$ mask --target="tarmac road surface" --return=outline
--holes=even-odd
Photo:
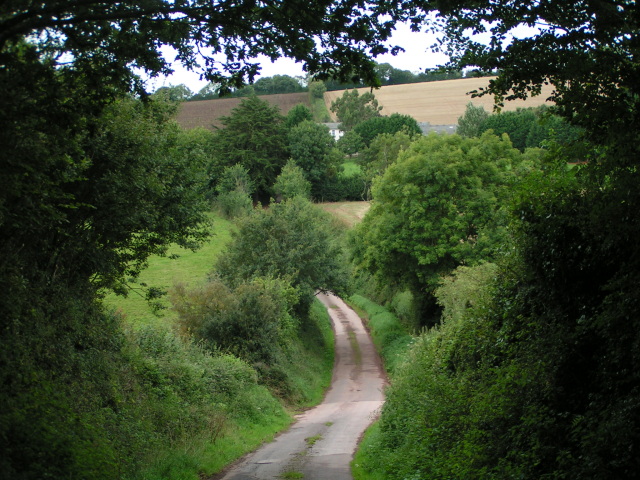
[[[323,402],[316,407],[297,416],[297,422],[272,442],[263,446],[221,475],[214,478],[221,480],[263,480],[283,478],[302,478],[306,480],[352,480],[350,464],[358,442],[365,429],[375,418],[384,401],[383,392],[385,378],[379,357],[359,316],[339,298],[330,294],[318,294],[318,298],[328,309],[335,331],[335,345],[336,355],[332,383]]]

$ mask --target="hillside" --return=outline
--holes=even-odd
[[[433,125],[455,125],[469,102],[482,106],[491,113],[493,106],[493,97],[472,98],[467,92],[487,86],[489,78],[484,77],[398,85],[384,86],[374,92],[379,104],[383,106],[382,115],[397,113],[410,115],[419,122],[427,122]],[[177,120],[183,128],[193,128],[198,126],[209,128],[221,126],[219,118],[230,115],[232,109],[239,104],[242,98],[225,98],[221,99],[187,102],[180,106]],[[281,113],[285,114],[295,105],[299,103],[309,105],[309,93],[282,94],[259,96],[271,104],[279,106]],[[545,103],[546,98],[551,94],[551,86],[544,88],[542,95],[523,101],[508,102],[503,110],[509,111],[521,107],[534,107]],[[325,93],[324,99],[328,110],[335,99],[342,95],[343,91],[331,91]],[[361,93],[370,89],[362,88]]]
[[[487,86],[490,77],[481,77],[398,85],[385,86],[373,92],[383,108],[382,115],[388,115],[398,113],[410,115],[419,122],[427,122],[433,125],[451,125],[456,124],[459,117],[463,115],[467,104],[471,102],[475,105],[482,105],[489,113],[493,109],[493,96],[472,99],[468,92]],[[504,110],[508,111],[515,110],[520,107],[535,107],[546,103],[545,99],[549,97],[552,90],[550,86],[543,89],[542,95],[523,101],[515,101],[506,103]],[[342,95],[343,91],[331,91],[325,93],[325,101],[328,111],[332,102]],[[361,93],[371,90],[367,88],[358,89]]]
[[[211,129],[222,126],[220,118],[230,115],[232,110],[241,102],[242,98],[223,98],[219,99],[185,102],[181,104],[178,112],[177,119],[178,123],[185,129],[200,127]],[[302,103],[310,107],[309,95],[306,91],[301,93],[263,95],[258,97],[280,108],[280,112],[284,115],[297,104]]]

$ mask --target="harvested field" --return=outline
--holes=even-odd
[[[219,99],[185,102],[180,105],[177,117],[177,121],[183,128],[188,129],[198,127],[202,127],[213,130],[217,127],[221,127],[220,118],[231,114],[232,109],[239,105],[243,98],[224,98]],[[305,92],[300,93],[265,95],[259,96],[259,98],[267,101],[271,104],[279,107],[282,114],[286,115],[291,108],[300,103],[310,107],[309,93]]]
[[[491,113],[493,106],[493,97],[471,98],[469,91],[487,86],[489,77],[386,86],[374,91],[375,96],[383,107],[382,114],[387,115],[398,113],[410,115],[419,122],[428,122],[432,125],[456,125],[459,117],[464,114],[467,103],[484,106],[487,111]],[[240,103],[241,98],[225,98],[181,103],[176,121],[184,128],[202,127],[212,129],[221,126],[220,117],[231,115],[231,110]],[[284,115],[299,102],[311,107],[308,92],[301,93],[266,95],[258,97],[280,108],[280,112]],[[549,86],[543,89],[542,95],[523,101],[515,101],[506,103],[504,110],[514,110],[519,107],[533,107],[545,104],[553,88]],[[331,91],[325,93],[324,99],[328,112],[332,102],[342,95],[343,91]],[[368,88],[357,89],[362,93],[369,90]]]
[[[472,99],[468,92],[488,85],[489,77],[473,78],[388,86],[373,91],[379,103],[383,107],[382,114],[387,115],[398,113],[410,115],[419,122],[428,122],[432,125],[456,125],[459,117],[463,115],[467,104],[471,102],[475,105],[481,105],[490,113],[493,108],[493,97],[489,96]],[[552,91],[552,87],[548,86],[542,90],[542,95],[523,101],[514,101],[505,103],[505,111],[515,110],[519,107],[534,107],[544,104]],[[325,102],[330,113],[330,107],[332,102],[343,94],[342,90],[325,92]],[[358,92],[363,93],[371,90],[367,88],[360,88]]]
[[[348,226],[352,227],[361,221],[368,210],[370,206],[370,202],[362,201],[351,201],[349,202],[332,202],[318,203],[317,205],[324,210],[330,213]]]

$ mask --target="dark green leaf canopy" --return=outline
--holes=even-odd
[[[596,140],[603,141],[611,132],[618,134],[638,130],[629,126],[638,123],[637,113],[640,102],[640,36],[640,8],[636,2],[627,0],[559,2],[531,0],[509,0],[446,1],[416,2],[411,4],[419,10],[412,13],[419,22],[427,11],[438,11],[437,17],[428,21],[431,28],[445,34],[438,48],[450,55],[450,66],[456,69],[474,67],[486,71],[498,71],[500,76],[491,81],[486,93],[495,94],[499,102],[540,93],[541,85],[550,84],[555,88],[552,98],[563,115],[591,132]],[[489,33],[482,41],[470,36],[476,33]],[[529,27],[525,34],[521,33],[524,27]]]
[[[332,76],[345,80],[363,80],[369,83],[375,83],[374,64],[369,57],[389,50],[383,44],[391,32],[387,6],[355,0],[321,1],[309,2],[298,0],[235,1],[221,0],[130,0],[115,2],[108,0],[61,0],[45,1],[9,0],[0,4],[0,65],[12,61],[7,49],[24,39],[37,43],[41,50],[62,65],[71,63],[80,70],[90,64],[99,64],[110,78],[131,82],[134,67],[153,73],[168,73],[172,59],[164,60],[160,48],[164,44],[176,48],[176,59],[189,68],[198,68],[206,79],[221,84],[223,90],[252,80],[261,69],[255,58],[262,54],[273,60],[284,55],[304,63],[308,72],[321,78]]]
[[[278,108],[255,96],[251,96],[242,100],[240,104],[232,110],[231,116],[222,118],[224,128],[219,131],[218,136],[219,153],[222,163],[229,166],[239,163],[247,170],[255,186],[257,199],[267,202],[269,198],[269,190],[287,160],[287,140],[283,117],[280,113]]]

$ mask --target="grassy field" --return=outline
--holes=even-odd
[[[350,227],[361,221],[364,216],[370,207],[370,203],[365,201],[352,201],[348,202],[341,202],[319,203],[317,205],[324,210],[332,214]]]
[[[106,304],[118,310],[125,315],[127,323],[133,327],[137,327],[154,324],[161,324],[168,325],[173,323],[176,317],[174,312],[169,309],[169,302],[164,298],[160,302],[164,309],[157,314],[153,312],[143,295],[141,284],[160,288],[166,290],[178,283],[194,285],[205,281],[207,275],[211,270],[217,257],[231,239],[232,224],[225,220],[211,215],[213,236],[198,250],[194,252],[177,247],[171,247],[167,257],[152,257],[149,261],[149,267],[143,271],[138,279],[130,284],[131,290],[127,297],[123,297],[112,294],[105,299]],[[178,258],[169,257],[176,254]]]
[[[463,115],[467,104],[471,102],[475,105],[482,105],[489,113],[493,109],[493,97],[489,96],[472,99],[468,92],[488,85],[489,77],[485,77],[399,85],[384,86],[373,92],[382,108],[382,115],[388,115],[395,113],[410,115],[419,122],[428,122],[433,125],[456,125],[459,117]],[[552,87],[543,88],[542,95],[530,99],[526,101],[513,101],[505,104],[505,111],[515,110],[519,107],[535,107],[545,103],[551,93]],[[328,110],[333,101],[342,95],[343,91],[331,91],[325,93],[325,100]],[[371,90],[367,88],[359,89],[360,94]]]

